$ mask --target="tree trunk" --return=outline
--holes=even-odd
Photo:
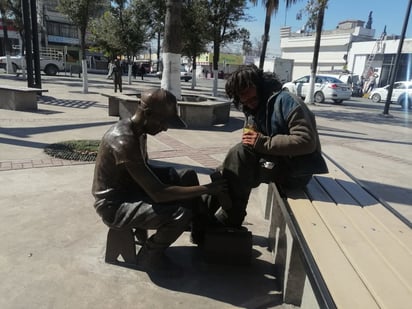
[[[192,80],[191,89],[195,89],[195,88],[197,84],[197,78],[196,73],[197,69],[196,60],[196,53],[194,53],[194,56],[192,58]]]
[[[218,96],[218,63],[220,55],[220,45],[218,44],[214,44],[213,63],[213,96],[216,97]]]
[[[265,58],[266,56],[267,45],[269,40],[270,25],[271,19],[271,14],[267,8],[266,9],[265,25],[264,32],[262,43],[262,48],[260,57],[259,68],[263,70]]]
[[[86,42],[85,37],[86,33],[86,29],[82,29],[80,34],[81,38],[81,54],[82,78],[82,84],[83,88],[82,93],[86,94],[87,92],[88,94],[88,81],[87,68],[86,49]]]
[[[161,67],[160,58],[160,52],[161,44],[160,46],[161,39],[161,35],[160,30],[157,34],[157,70],[158,72],[162,71],[163,68]]]
[[[313,104],[314,102],[314,90],[316,73],[317,69],[318,61],[320,46],[321,34],[323,25],[326,2],[322,2],[320,5],[317,21],[316,28],[316,34],[314,50],[312,66],[311,67],[311,72],[309,86],[309,92],[306,97],[305,99],[305,103],[309,104]]]
[[[166,3],[165,32],[163,43],[163,71],[161,83],[161,87],[173,93],[179,101],[181,97],[180,69],[181,65],[181,48],[182,44],[181,39],[181,18],[182,0],[167,0]]]

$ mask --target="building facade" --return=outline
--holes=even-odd
[[[77,27],[71,23],[67,17],[58,11],[57,7],[58,5],[58,0],[37,0],[38,23],[41,35],[41,46],[48,48],[60,49],[65,51],[67,56],[66,57],[68,62],[77,62],[79,59],[79,33]]]
[[[65,53],[67,63],[73,63],[78,62],[80,57],[79,53],[80,49],[79,32],[78,28],[63,14],[59,12],[58,7],[59,0],[37,0],[36,3],[38,28],[39,34],[40,47],[45,48],[57,49]],[[18,32],[14,29],[10,23],[7,28],[9,40],[11,40],[12,46],[12,54],[19,54],[21,49],[22,41]],[[0,25],[0,43],[4,44],[2,25]],[[108,7],[110,4],[110,0],[102,0],[102,3],[107,2]],[[3,53],[3,47],[0,51],[1,56]]]
[[[335,30],[323,30],[321,38],[317,70],[318,73],[345,71],[367,78],[370,74],[375,73],[379,75],[378,82],[379,86],[388,84],[389,79],[389,75],[393,69],[396,55],[399,44],[399,37],[387,37],[385,33],[380,34],[375,39],[375,30],[364,28],[364,21],[356,20],[347,20],[339,23]],[[290,27],[282,27],[280,36],[281,57],[287,59],[294,59],[293,79],[310,74],[315,42],[315,33],[292,33]],[[405,38],[399,67],[395,80],[409,80],[412,76],[411,67],[412,43],[412,39],[406,39]]]

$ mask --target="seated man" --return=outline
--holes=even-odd
[[[150,273],[170,276],[177,275],[181,272],[165,254],[165,250],[187,229],[194,215],[201,211],[202,201],[201,196],[207,194],[214,195],[222,192],[227,189],[225,180],[221,180],[205,185],[199,185],[197,175],[193,170],[188,170],[178,173],[175,169],[168,167],[156,167],[148,163],[147,146],[147,134],[154,135],[166,130],[170,127],[186,127],[177,114],[177,102],[175,96],[166,90],[159,89],[143,94],[136,112],[131,118],[121,120],[111,127],[102,138],[96,161],[92,191],[95,198],[94,206],[97,212],[102,218],[105,224],[114,229],[123,229],[136,228],[142,230],[153,229],[157,232],[145,241],[139,252],[137,258],[140,268]]]
[[[228,182],[231,204],[227,202],[217,214],[219,221],[230,227],[240,227],[246,215],[246,209],[251,189],[257,187],[260,183],[273,181],[284,187],[294,188],[306,185],[314,174],[327,172],[326,164],[321,155],[321,148],[314,115],[299,97],[281,90],[282,86],[274,74],[264,73],[254,65],[246,65],[233,72],[227,81],[225,88],[228,96],[233,99],[235,106],[243,111],[249,120],[253,119],[252,124],[248,121],[248,128],[243,130],[242,142],[233,147],[228,153],[221,168],[222,175]]]

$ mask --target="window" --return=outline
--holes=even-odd
[[[60,23],[48,21],[47,24],[47,31],[48,35],[61,36],[61,37],[78,38],[78,33],[77,28],[73,25]]]

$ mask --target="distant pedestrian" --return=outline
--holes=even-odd
[[[139,69],[139,73],[141,77],[141,80],[144,80],[144,75],[146,72],[146,70],[143,64],[144,63],[141,63]]]
[[[114,61],[113,72],[114,90],[115,94],[117,92],[117,88],[119,88],[119,91],[122,92],[122,70],[119,58]]]
[[[109,62],[108,67],[108,73],[106,78],[109,79],[111,79],[113,74],[113,70],[114,64],[113,60]]]
[[[138,74],[138,70],[139,68],[136,62],[133,62],[132,69],[132,74],[134,78],[135,80]]]
[[[368,86],[365,92],[366,93],[368,93],[374,89],[376,84],[376,79],[377,79],[379,75],[375,73],[376,74],[371,75],[369,79]]]

